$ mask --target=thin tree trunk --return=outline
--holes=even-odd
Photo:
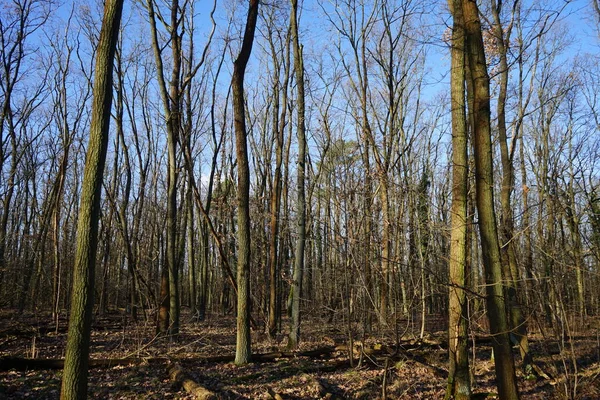
[[[161,47],[158,42],[154,4],[154,0],[147,0],[147,6],[150,23],[153,49],[156,63],[160,94],[162,99],[166,122],[168,155],[167,160],[167,200],[166,223],[166,262],[163,267],[167,269],[168,283],[168,299],[169,305],[168,318],[168,334],[177,335],[179,331],[179,314],[180,310],[179,301],[179,266],[177,254],[177,183],[178,177],[177,154],[177,143],[179,139],[181,124],[181,92],[180,81],[182,52],[179,28],[181,22],[179,0],[172,0],[170,7],[170,24],[169,29],[170,35],[169,39],[172,53],[172,64],[171,77],[168,90],[165,78]],[[160,311],[158,328],[161,333],[167,333],[162,331],[166,323],[159,320],[166,315]],[[161,281],[161,297],[163,294]]]
[[[501,204],[500,234],[501,246],[501,256],[503,268],[503,274],[506,284],[506,292],[511,329],[518,342],[523,364],[523,370],[529,375],[532,371],[532,362],[527,335],[527,325],[522,313],[521,306],[517,294],[517,286],[520,276],[517,265],[514,235],[514,220],[511,197],[514,190],[514,170],[513,161],[516,138],[513,139],[512,147],[509,151],[506,124],[506,106],[509,72],[506,43],[510,38],[512,27],[512,22],[507,26],[505,34],[500,20],[501,2],[492,1],[492,12],[494,20],[493,30],[500,59],[499,68],[500,81],[497,108],[497,121],[502,169]]]
[[[169,333],[175,335],[179,333],[179,316],[180,310],[179,283],[179,266],[177,254],[177,191],[178,169],[176,151],[180,133],[181,119],[181,95],[179,82],[181,67],[181,38],[179,34],[179,0],[173,0],[171,6],[171,35],[172,61],[173,65],[170,84],[170,106],[167,124],[171,126],[167,133],[168,162],[167,195],[167,264],[169,279]]]
[[[300,303],[304,265],[306,234],[306,210],[305,187],[306,149],[307,145],[306,139],[304,75],[303,50],[299,42],[298,21],[298,0],[291,0],[291,29],[294,57],[294,66],[297,88],[297,119],[298,151],[297,174],[297,200],[296,204],[297,226],[297,237],[292,285],[292,301],[290,333],[287,348],[292,349],[297,349],[300,339]]]
[[[197,275],[196,258],[194,244],[195,246],[194,235],[194,220],[193,205],[191,184],[190,183],[186,191],[186,203],[187,211],[186,215],[187,221],[187,253],[189,300],[189,306],[194,318],[197,318],[198,314],[197,305]],[[190,176],[188,179],[192,179]]]
[[[289,34],[286,39],[286,54],[284,68],[285,79],[282,85],[283,94],[281,100],[281,115],[278,114],[279,108],[274,106],[273,122],[274,134],[276,138],[276,156],[272,190],[270,202],[270,217],[269,270],[269,302],[268,333],[273,338],[277,330],[277,325],[280,315],[277,311],[277,289],[279,265],[278,244],[280,240],[279,236],[282,189],[282,170],[284,143],[284,133],[287,122],[287,114],[288,90],[290,75],[289,69],[290,62],[289,39]],[[275,102],[279,103],[279,75],[280,71],[277,69],[274,79],[274,85],[276,85]],[[278,57],[274,52],[273,57]]]

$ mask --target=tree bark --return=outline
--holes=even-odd
[[[532,362],[527,335],[527,325],[522,313],[521,305],[517,295],[518,291],[517,287],[520,276],[517,265],[514,235],[514,219],[512,207],[512,194],[514,190],[514,169],[513,160],[517,137],[513,138],[510,151],[508,143],[506,123],[506,105],[509,75],[509,67],[507,55],[508,51],[506,43],[509,41],[512,29],[512,21],[508,26],[505,34],[500,18],[502,2],[492,1],[492,12],[494,20],[493,31],[500,59],[499,66],[499,75],[500,79],[497,106],[497,118],[498,136],[500,147],[500,155],[502,168],[501,205],[500,232],[501,257],[503,269],[503,275],[506,282],[506,292],[510,322],[510,327],[518,342],[523,364],[523,371],[529,374],[532,370]]]
[[[251,54],[258,14],[259,0],[249,0],[249,6],[245,30],[241,50],[234,64],[232,82],[235,140],[238,173],[237,192],[238,214],[238,237],[237,284],[238,288],[237,299],[237,334],[235,363],[239,365],[248,363],[251,358],[250,315],[250,284],[249,280],[250,268],[250,206],[249,201],[250,175],[248,158],[246,120],[244,100],[244,75]]]
[[[177,363],[173,363],[172,365],[168,367],[168,372],[171,379],[179,384],[191,395],[197,400],[213,400],[219,398],[215,393],[202,386],[193,380]]]
[[[300,300],[302,289],[302,278],[304,267],[306,232],[306,210],[305,187],[306,151],[305,100],[303,51],[299,41],[298,22],[298,0],[291,0],[292,9],[291,14],[291,29],[294,57],[294,66],[297,88],[297,114],[298,155],[297,170],[297,208],[296,212],[297,218],[297,237],[292,285],[292,297],[291,324],[288,345],[288,349],[297,349],[300,339]]]
[[[92,312],[93,308],[94,280],[100,207],[101,192],[108,142],[112,100],[113,64],[123,5],[123,0],[107,0],[104,9],[104,16],[97,51],[90,132],[81,196],[77,229],[77,238],[69,328],[66,349],[65,364],[61,389],[61,399],[84,399],[87,395],[87,375]]]
[[[468,337],[468,318],[466,293],[464,289],[467,284],[467,238],[468,168],[468,153],[465,90],[465,44],[464,16],[462,10],[461,0],[450,0],[449,4],[453,19],[451,58],[451,102],[452,124],[452,192],[450,249],[449,264],[449,363],[448,384],[446,392],[446,399],[464,400],[471,398],[471,386],[469,369],[467,345]]]
[[[474,96],[472,107],[474,118],[473,132],[475,165],[476,197],[483,261],[485,270],[487,294],[486,298],[491,332],[494,337],[493,345],[499,398],[510,400],[519,398],[512,352],[509,337],[509,326],[506,313],[506,303],[502,284],[503,278],[493,193],[493,167],[492,156],[489,78],[486,62],[478,7],[474,0],[462,0],[462,7],[464,15],[468,57]]]
[[[167,199],[166,222],[166,261],[164,265],[168,279],[168,292],[162,293],[163,282],[161,283],[161,307],[166,307],[166,301],[162,296],[168,296],[168,324],[161,320],[165,315],[164,311],[159,313],[158,331],[165,334],[164,327],[168,326],[168,333],[174,335],[179,334],[179,315],[180,311],[179,284],[179,259],[177,255],[177,182],[178,178],[177,149],[181,128],[181,102],[182,94],[180,82],[182,51],[181,37],[179,29],[181,21],[180,9],[178,0],[172,0],[170,6],[169,42],[171,47],[172,59],[171,76],[167,90],[167,82],[165,78],[161,47],[158,42],[158,34],[156,26],[156,18],[154,6],[154,0],[147,0],[147,6],[149,19],[160,93],[162,100],[166,122],[167,138]],[[164,272],[161,279],[164,279]]]
[[[277,323],[280,318],[277,305],[278,295],[277,286],[278,280],[279,262],[278,245],[280,241],[279,235],[282,191],[282,170],[284,143],[284,133],[287,122],[288,89],[290,77],[290,67],[289,35],[286,36],[286,43],[284,69],[285,78],[281,90],[283,91],[281,101],[281,113],[279,116],[279,79],[280,71],[278,67],[274,74],[275,100],[276,104],[273,114],[273,128],[275,139],[276,153],[275,166],[270,203],[270,226],[269,249],[269,276],[268,333],[273,338],[277,330]],[[274,61],[278,56],[273,49],[273,55]]]

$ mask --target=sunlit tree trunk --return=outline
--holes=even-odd
[[[563,207],[566,215],[567,224],[571,234],[571,244],[576,281],[577,301],[577,306],[580,318],[586,318],[585,289],[583,274],[585,262],[584,263],[583,248],[584,248],[580,230],[581,218],[577,202],[576,195],[575,182],[579,180],[572,161],[569,167],[569,177],[562,200]],[[575,160],[575,153],[577,151],[573,148],[574,134],[574,108],[572,103],[569,107],[569,122],[567,127],[568,141],[568,151],[570,160]]]
[[[446,399],[466,400],[471,398],[471,388],[467,348],[468,334],[468,323],[467,302],[465,288],[467,284],[467,245],[468,223],[467,214],[468,192],[468,143],[465,94],[465,64],[466,48],[464,22],[461,0],[450,0],[449,4],[453,19],[451,46],[451,102],[452,124],[452,190],[451,223],[449,266],[449,363],[448,384],[446,392]]]
[[[87,375],[93,303],[95,270],[101,192],[108,142],[112,100],[113,62],[116,47],[123,4],[123,0],[107,0],[104,7],[104,16],[97,51],[90,132],[84,175],[77,228],[77,241],[69,326],[60,399],[85,399],[87,395]]]

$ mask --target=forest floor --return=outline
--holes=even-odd
[[[447,352],[444,332],[428,335],[425,341],[402,336],[399,348],[395,346],[393,332],[383,332],[353,343],[355,348],[372,349],[371,353],[365,352],[360,367],[357,353],[351,367],[347,349],[347,333],[318,318],[310,319],[303,324],[301,350],[330,349],[319,357],[281,355],[270,361],[238,366],[226,361],[218,361],[218,355],[225,360],[235,352],[235,318],[216,316],[198,324],[183,315],[181,332],[175,340],[155,337],[153,324],[131,323],[126,316],[117,313],[95,318],[91,346],[91,359],[131,359],[132,363],[90,368],[88,398],[109,399],[188,399],[195,398],[169,377],[168,367],[176,363],[194,381],[224,399],[380,399],[384,385],[388,399],[443,399],[447,374]],[[14,311],[2,310],[0,314],[0,399],[58,399],[62,370],[28,366],[10,369],[10,357],[45,359],[64,359],[66,336],[66,320],[61,320],[57,328],[51,324],[49,315],[18,314]],[[523,399],[600,399],[600,326],[597,320],[572,341],[558,342],[533,334],[531,344],[538,365],[549,377],[529,380],[518,372],[519,388]],[[495,398],[494,371],[490,345],[483,340],[471,356],[477,398]],[[260,331],[253,331],[253,352],[262,354],[285,350],[286,338],[283,334],[272,340]]]

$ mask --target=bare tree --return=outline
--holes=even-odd
[[[306,196],[305,191],[306,157],[307,142],[306,137],[304,73],[304,61],[298,31],[298,0],[291,0],[292,9],[291,14],[291,30],[294,58],[294,66],[297,88],[297,124],[298,146],[297,179],[297,199],[296,203],[297,227],[297,237],[292,284],[291,326],[288,343],[288,348],[297,349],[300,338],[300,300],[302,289],[302,278],[304,267],[306,232]]]
[[[22,145],[27,144],[27,139],[18,134],[19,126],[23,124],[40,103],[40,92],[43,86],[36,84],[31,92],[27,94],[25,99],[20,99],[15,95],[20,86],[25,83],[25,75],[31,72],[25,61],[34,52],[29,43],[30,37],[44,25],[49,15],[51,3],[46,1],[34,0],[19,0],[3,6],[0,12],[0,88],[1,92],[0,109],[0,185],[2,189],[2,210],[0,214],[0,288],[4,283],[3,275],[6,268],[5,253],[10,213],[14,193],[17,170],[23,152]],[[10,158],[8,176],[4,176],[4,164]]]
[[[499,85],[497,107],[497,123],[502,171],[502,185],[500,193],[501,206],[500,227],[501,253],[504,278],[506,282],[506,297],[509,305],[508,309],[512,331],[518,342],[523,362],[523,369],[528,374],[533,374],[532,361],[527,334],[527,326],[518,297],[518,284],[520,276],[517,264],[517,253],[515,248],[514,231],[514,222],[512,198],[515,182],[513,161],[518,137],[509,142],[507,135],[506,113],[507,97],[509,78],[509,64],[508,57],[509,45],[519,2],[514,1],[511,16],[511,21],[504,27],[501,20],[503,2],[491,0],[491,9],[493,20],[492,30],[499,60],[498,70]]]
[[[274,337],[281,317],[278,305],[279,292],[278,288],[279,274],[281,270],[279,246],[281,241],[280,234],[281,225],[280,221],[282,192],[282,171],[285,129],[288,123],[287,117],[288,105],[288,92],[290,77],[290,35],[288,27],[283,39],[274,16],[275,7],[262,8],[271,12],[270,17],[266,24],[268,43],[273,66],[272,89],[272,127],[275,149],[275,162],[271,185],[269,209],[269,231],[268,246],[269,250],[268,259],[268,324],[267,329],[270,336]],[[283,82],[280,81],[283,72]]]
[[[170,16],[168,24],[156,8],[155,0],[148,0],[147,4],[148,16],[150,23],[153,49],[154,53],[160,94],[162,100],[166,125],[168,158],[167,169],[167,215],[166,219],[167,229],[167,241],[165,270],[161,275],[161,311],[159,315],[159,321],[158,330],[162,333],[178,334],[179,330],[180,297],[179,292],[179,266],[177,254],[177,184],[178,180],[177,145],[180,139],[182,102],[182,91],[180,79],[182,64],[182,41],[180,32],[182,20],[180,13],[185,9],[180,7],[178,0],[172,0],[169,8]],[[163,22],[168,34],[168,39],[171,49],[171,61],[172,65],[170,81],[166,82],[162,51],[163,47],[159,43],[158,31],[156,26],[157,12],[159,20]],[[168,298],[168,313],[166,311]],[[163,282],[167,279],[168,283]]]

